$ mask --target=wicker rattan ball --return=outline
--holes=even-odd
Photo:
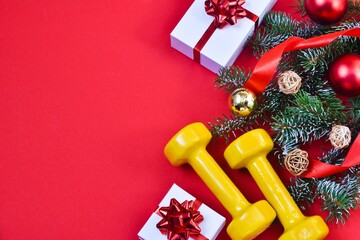
[[[351,133],[350,129],[346,126],[338,125],[334,125],[336,126],[333,126],[329,136],[329,139],[333,147],[337,148],[335,149],[340,149],[348,147],[351,141]]]
[[[290,71],[286,71],[281,74],[280,75],[278,79],[278,83],[280,91],[286,94],[293,94],[297,93],[300,89],[301,85],[301,77],[293,71],[288,70]]]
[[[287,154],[286,158],[285,156],[284,164],[287,170],[295,176],[298,176],[305,172],[307,170],[309,163],[308,157],[308,153],[307,152],[300,149],[295,149],[293,150]]]

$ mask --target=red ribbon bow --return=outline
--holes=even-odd
[[[245,9],[241,6],[245,3],[245,0],[206,0],[205,3],[205,10],[207,14],[215,17],[215,21],[214,23],[217,29],[218,28],[222,28],[229,24],[232,25],[236,24],[238,18],[244,18],[247,14]]]
[[[193,51],[194,61],[200,63],[200,52],[217,28],[222,28],[229,24],[229,25],[233,25],[237,23],[237,19],[246,17],[255,23],[255,29],[258,25],[259,20],[258,16],[242,7],[246,0],[205,0],[205,10],[207,14],[213,16],[214,18],[213,22],[212,22],[194,47]]]
[[[198,210],[202,202],[196,201],[187,201],[187,200],[180,204],[176,199],[172,198],[168,207],[162,207],[158,209],[157,213],[163,218],[156,226],[163,234],[167,234],[167,240],[188,240],[190,236],[196,239],[206,240],[208,239],[200,234],[201,230],[198,225],[203,219],[203,217]]]

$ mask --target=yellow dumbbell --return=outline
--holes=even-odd
[[[329,230],[323,219],[319,216],[305,217],[302,213],[270,164],[266,157],[273,147],[273,143],[271,138],[264,129],[255,129],[239,137],[226,148],[224,155],[226,160],[233,169],[247,168],[266,198],[276,211],[278,217],[284,228],[284,232],[279,239],[282,240],[317,240],[324,239],[327,235]]]
[[[263,200],[250,204],[219,166],[206,150],[207,145],[211,139],[211,134],[207,128],[201,123],[193,123],[180,130],[169,142],[166,146],[164,151],[166,156],[171,163],[176,166],[189,163],[222,204],[229,212],[233,218],[227,229],[229,236],[234,240],[245,240],[254,238],[268,228],[277,215],[267,201]]]

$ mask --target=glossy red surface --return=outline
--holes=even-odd
[[[306,12],[311,19],[316,22],[322,24],[332,24],[338,22],[346,13],[347,12],[348,0],[305,0],[304,3],[305,8]]]
[[[355,97],[360,95],[360,56],[355,54],[347,54],[341,56],[332,62],[329,68],[329,82],[335,92],[342,96],[349,97]]]

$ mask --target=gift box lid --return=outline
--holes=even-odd
[[[255,22],[247,18],[238,19],[237,25],[227,26],[222,29],[216,29],[200,52],[200,63],[204,66],[216,73],[217,73],[220,68],[232,65],[244,47],[248,39],[252,34],[255,28]],[[196,45],[210,25],[213,23],[214,18],[206,13],[204,7],[204,0],[195,0],[171,33],[171,46],[184,54],[190,58],[194,59],[193,50]],[[259,17],[259,22],[261,22],[266,13],[272,8],[276,1],[277,0],[247,0],[243,6],[246,9]]]
[[[201,229],[201,234],[208,238],[209,240],[216,239],[216,238],[225,224],[226,219],[222,216],[207,206],[206,204],[202,203],[198,210],[204,218],[204,220],[198,224]],[[156,224],[163,218],[154,212],[139,232],[138,235],[140,239],[152,240],[156,239],[157,240],[166,239],[166,235],[164,235],[157,229]],[[185,191],[174,183],[168,192],[159,204],[159,207],[165,206],[169,205],[171,199],[174,198],[180,203],[184,202],[186,200],[195,200],[196,198],[190,194]]]

